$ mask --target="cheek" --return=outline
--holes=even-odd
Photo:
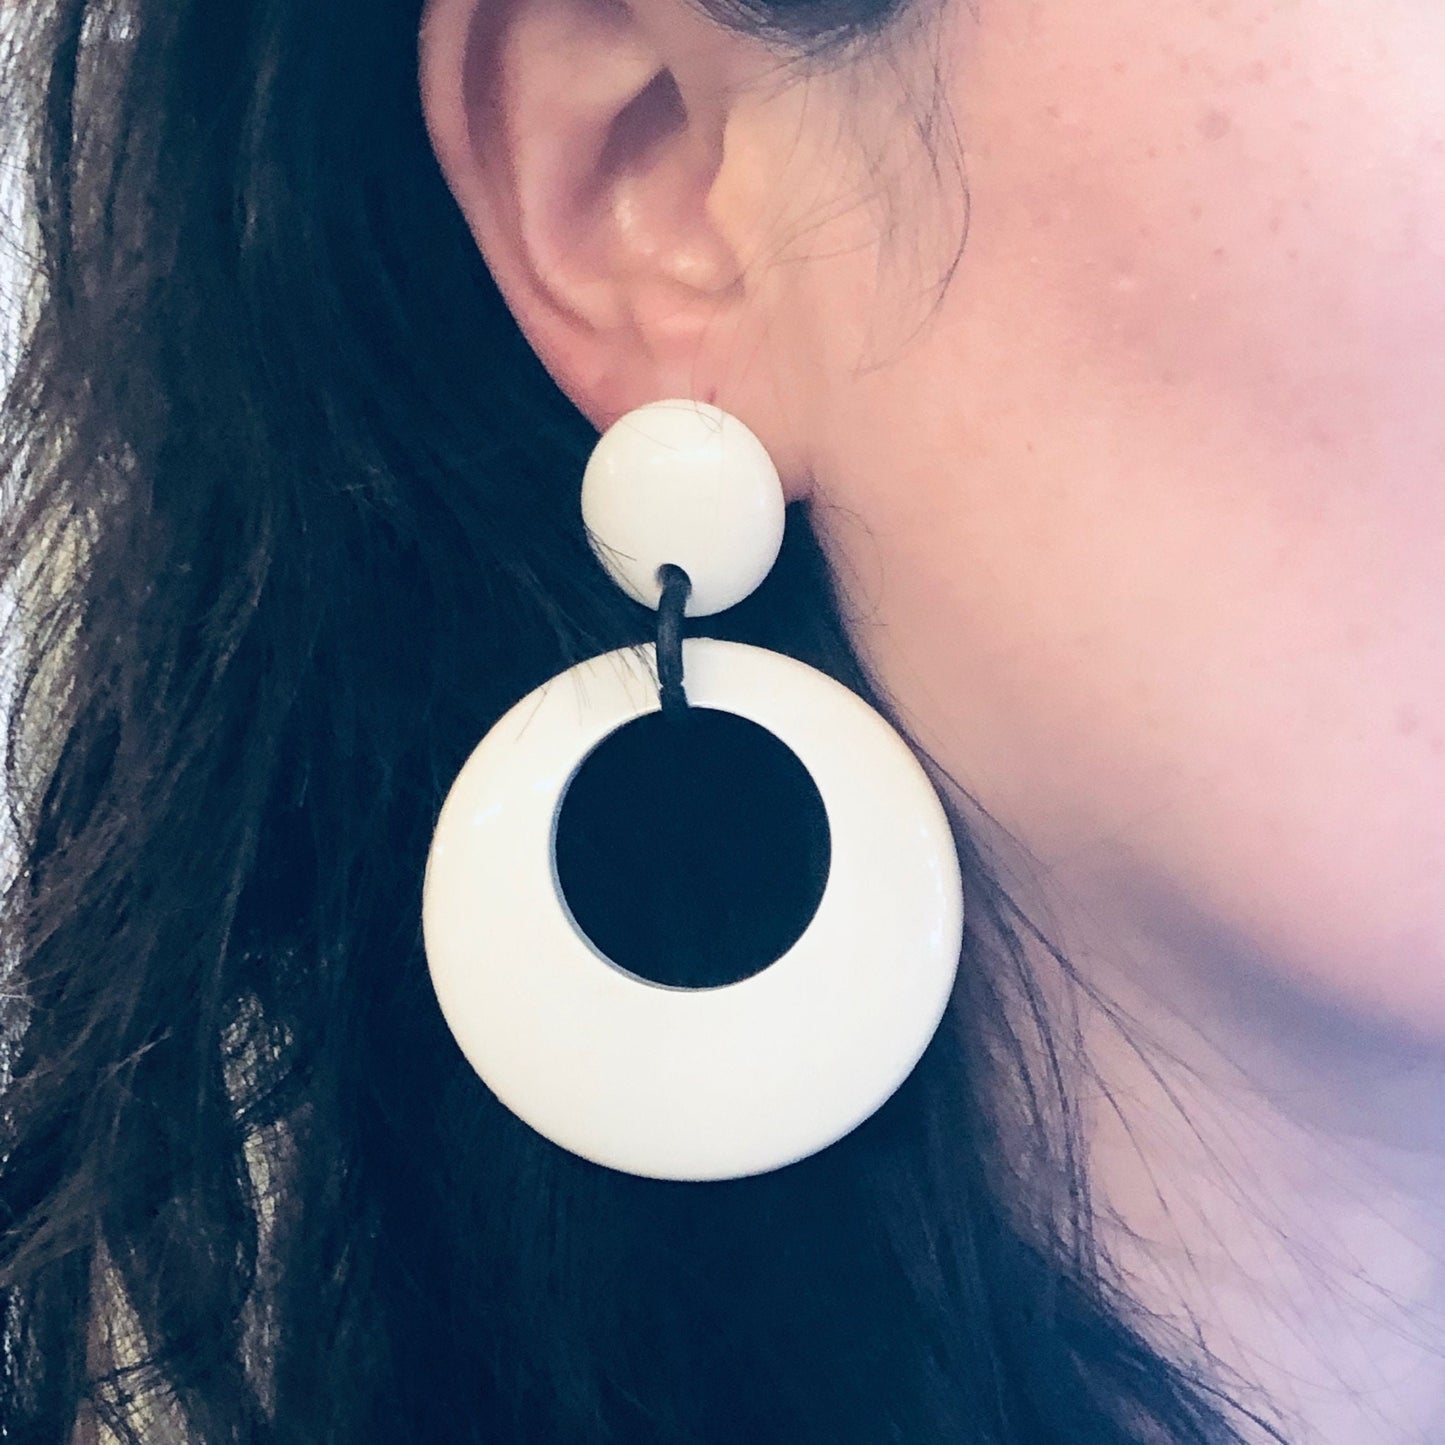
[[[1445,20],[1388,5],[1371,10],[1372,45],[1328,6],[1092,6],[1054,0],[1036,10],[1005,6],[966,38],[955,100],[968,146],[973,219],[964,262],[928,339],[852,389],[823,475],[869,535],[836,539],[845,569],[870,582],[859,643],[934,751],[1037,854],[1097,869],[1114,905],[1135,911],[1168,948],[1200,945],[1261,958],[1300,983],[1445,1034],[1445,220],[1445,89],[1428,78],[1445,59]],[[873,436],[910,437],[904,459]],[[1163,936],[1185,917],[1189,939]]]
[[[1081,531],[1104,556],[1120,547],[1113,576],[1142,582],[1136,600],[1159,598],[1164,631],[1121,608],[1111,619],[1129,648],[1112,661],[1113,676],[1156,679],[1166,737],[1201,781],[1160,791],[1167,808],[1127,834],[1153,895],[1204,908],[1292,971],[1417,1019],[1421,1009],[1445,1028],[1445,88],[1437,80],[1445,49],[1439,8],[1380,5],[1365,15],[1305,5],[1232,11],[1228,28],[1109,62],[1108,85],[1085,36],[1068,49],[1080,65],[1038,150],[1060,158],[1029,204],[1068,197],[1070,242],[1056,249],[1055,337],[1091,376],[1102,376],[1122,423],[1163,442],[1141,466],[1125,463],[1114,540]]]
[[[1149,386],[1188,387],[1195,401],[1278,430],[1290,444],[1323,445],[1348,438],[1344,418],[1363,410],[1362,425],[1445,414],[1445,407],[1417,408],[1418,386],[1445,383],[1445,84],[1445,12],[1388,4],[1345,18],[1317,0],[1295,6],[1211,6],[1216,23],[1171,21],[1167,2],[1123,23],[1116,7],[1075,6],[1066,1],[998,40],[1013,84],[1043,103],[1022,109],[989,86],[967,122],[978,141],[974,188],[990,212],[975,238],[1013,246],[1019,278],[1081,361]]]

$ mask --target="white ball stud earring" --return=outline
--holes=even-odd
[[[770,571],[782,541],[785,503],[777,473],[758,439],[737,419],[705,403],[677,400],[649,404],[622,417],[601,437],[585,472],[580,503],[596,554],[621,588],[659,613],[659,643],[595,656],[549,680],[510,709],[476,746],[447,795],[434,832],[424,882],[423,929],[428,966],[443,1015],[469,1063],[503,1104],[555,1144],[597,1163],[644,1177],[710,1181],[774,1170],[826,1148],[876,1112],[910,1074],[942,1020],[955,977],[964,924],[960,869],[946,813],[923,768],[888,722],[843,684],[792,658],[747,644],[681,636],[682,618],[721,611],[748,596]],[[814,915],[794,944],[762,972],[718,987],[691,989],[651,983],[606,957],[583,935],[560,891],[554,852],[557,820],[571,780],[594,749],[624,725],[666,707],[710,708],[737,715],[768,731],[801,761],[824,803],[830,843],[830,868]]]

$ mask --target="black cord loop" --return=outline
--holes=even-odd
[[[662,590],[658,606],[658,624],[656,650],[661,710],[668,718],[679,719],[686,716],[689,706],[684,687],[682,647],[684,612],[691,589],[690,577],[682,568],[669,563],[661,565],[657,574]]]

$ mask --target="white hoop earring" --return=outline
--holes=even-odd
[[[583,479],[583,512],[600,559],[625,591],[660,610],[659,645],[602,654],[567,670],[522,699],[488,733],[463,766],[441,809],[427,862],[422,924],[429,969],[444,1017],[468,1061],[505,1106],[553,1142],[596,1163],[646,1177],[708,1181],[770,1171],[822,1150],[872,1115],[911,1073],[942,1019],[957,968],[963,921],[961,876],[947,816],[918,760],[884,719],[841,683],[794,659],[744,644],[680,636],[681,617],[723,610],[751,592],[771,568],[781,544],[784,496],[762,444],[738,420],[703,403],[671,400],[641,408],[620,419],[600,440]],[[831,865],[815,914],[798,940],[764,971],[720,987],[684,990],[643,980],[607,958],[581,933],[560,890],[553,851],[557,816],[572,777],[595,747],[631,720],[673,706],[714,708],[755,722],[792,750],[811,776],[827,812]]]

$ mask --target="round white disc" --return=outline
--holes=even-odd
[[[441,810],[427,865],[423,910],[425,950],[441,1009],[465,1056],[503,1104],[557,1144],[592,1161],[637,1175],[682,1180],[734,1178],[780,1167],[832,1144],[878,1109],[912,1071],[942,1017],[955,975],[964,921],[960,871],[946,816],[928,778],[899,735],[855,694],[807,665],[771,651],[713,639],[687,639],[684,646],[688,700],[750,719],[775,734],[806,766],[822,797],[831,833],[830,870],[816,915],[801,937],[776,963],[743,981],[698,991],[643,981],[603,957],[577,928],[557,886],[553,856],[555,819],[569,781],[588,753],[618,727],[659,707],[650,646],[607,653],[571,668],[523,699],[488,733],[462,768]]]
[[[593,550],[618,585],[636,600],[655,608],[660,600],[657,570],[668,562],[685,569],[692,584],[685,615],[706,616],[731,607],[755,590],[776,561],[784,533],[785,501],[779,475],[762,443],[739,419],[706,403],[683,400],[653,402],[624,415],[603,433],[588,462],[582,484],[581,509]]]

